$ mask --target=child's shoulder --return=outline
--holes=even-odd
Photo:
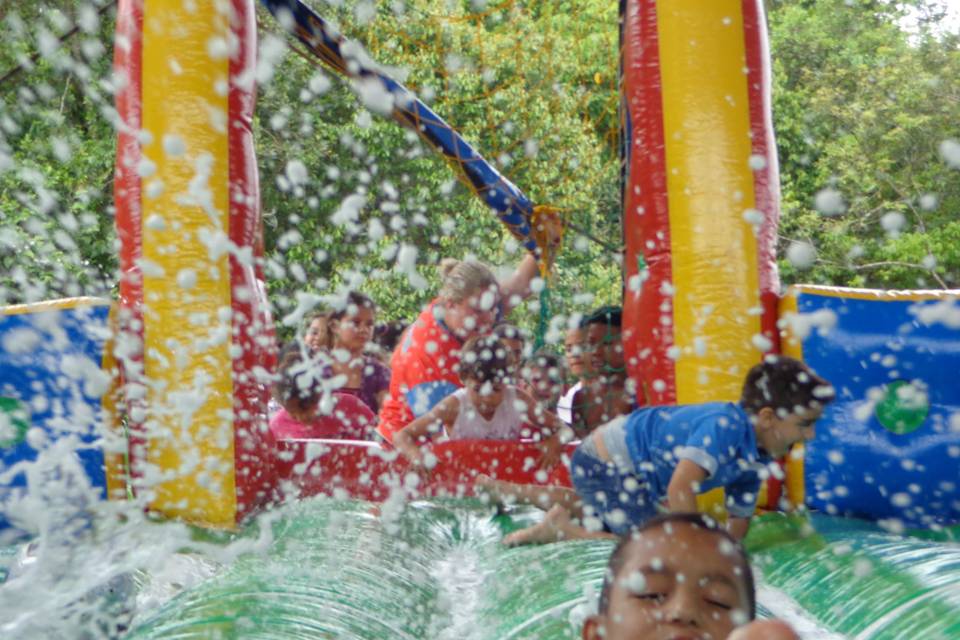
[[[385,373],[389,376],[390,368],[381,359],[374,355],[368,354],[364,354],[364,367],[365,373],[369,372],[370,374],[379,375]]]
[[[688,415],[693,415],[701,419],[710,419],[718,421],[721,425],[728,424],[744,424],[748,423],[748,417],[742,408],[738,403],[730,402],[711,402],[699,404],[688,405],[684,408]]]

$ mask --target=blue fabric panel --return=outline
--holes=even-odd
[[[807,445],[805,467],[807,505],[829,513],[878,519],[896,519],[910,527],[960,522],[960,431],[950,421],[960,419],[960,331],[938,324],[923,325],[910,310],[933,302],[863,300],[801,293],[797,302],[800,313],[829,310],[836,314],[837,326],[824,334],[813,330],[803,343],[804,360],[835,385],[839,397],[826,411],[818,425],[816,438]],[[929,412],[913,431],[899,434],[880,421],[884,403],[876,398],[894,395],[890,385],[918,382],[929,398]]]
[[[102,420],[100,397],[92,397],[85,383],[90,366],[100,367],[108,324],[109,306],[90,306],[0,317],[0,396],[18,401],[29,410],[29,426],[44,430],[51,440],[72,434],[78,436],[82,445],[77,452],[91,485],[100,489],[101,497],[105,497],[106,483],[103,452],[95,443],[99,438],[96,427]],[[36,460],[37,453],[25,440],[9,446],[0,447],[0,471],[19,462]],[[26,481],[25,475],[21,472],[0,486],[0,501],[12,491],[22,490]],[[0,532],[11,525],[0,511]]]
[[[418,384],[405,394],[409,406],[415,417],[419,417],[428,412],[442,400],[451,394],[458,390],[458,386],[446,381],[436,381]]]

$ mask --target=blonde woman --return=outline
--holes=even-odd
[[[415,419],[425,414],[443,399],[463,386],[458,373],[461,347],[468,338],[488,333],[499,320],[529,294],[531,281],[539,274],[534,256],[527,255],[509,278],[499,284],[489,267],[476,260],[444,260],[440,265],[442,284],[439,295],[421,313],[417,319],[405,332],[391,360],[391,379],[389,392],[380,410],[378,431],[387,440],[392,442],[393,435]]]

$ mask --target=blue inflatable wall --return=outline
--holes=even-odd
[[[806,445],[802,492],[809,507],[830,513],[888,521],[891,526],[924,527],[960,522],[960,334],[958,292],[890,292],[802,286],[791,289],[781,303],[781,325],[786,329],[785,352],[800,357],[835,385],[839,399],[825,411],[814,440]]]
[[[98,427],[103,421],[101,400],[109,385],[110,379],[101,367],[108,330],[109,301],[82,298],[0,308],[0,532],[9,531],[14,524],[9,517],[12,504],[25,489],[26,475],[16,464],[37,459],[38,450],[63,437],[73,435],[78,439],[77,454],[91,485],[99,489],[104,498],[106,485],[103,450],[99,443]]]

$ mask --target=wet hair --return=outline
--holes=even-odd
[[[440,272],[442,283],[439,295],[443,300],[449,303],[460,303],[475,293],[499,285],[492,271],[484,264],[475,260],[458,261],[449,257],[440,262]]]
[[[596,310],[581,320],[580,328],[586,328],[591,325],[600,324],[620,329],[622,325],[622,308],[618,306],[605,306]]]
[[[341,321],[344,317],[356,315],[360,309],[366,308],[376,314],[376,306],[372,299],[365,294],[351,290],[346,295],[343,306],[327,313],[327,349],[333,349],[336,340],[334,328],[334,323]]]
[[[346,295],[345,303],[341,308],[331,311],[327,314],[327,318],[331,321],[338,321],[347,316],[351,316],[356,315],[361,308],[366,308],[376,312],[376,305],[370,297],[363,293],[351,290]]]
[[[823,407],[835,399],[835,390],[825,379],[817,375],[804,363],[791,357],[779,355],[768,355],[748,372],[744,382],[740,402],[741,406],[751,415],[756,415],[762,408],[769,407],[780,413],[792,414],[802,410]]]
[[[748,620],[753,620],[756,616],[756,593],[754,576],[745,551],[740,543],[716,521],[700,513],[670,513],[653,517],[628,535],[622,537],[609,558],[598,606],[598,614],[606,614],[609,608],[612,588],[627,559],[627,553],[632,545],[638,543],[644,532],[667,527],[672,524],[687,524],[693,527],[716,533],[719,539],[731,544],[737,567],[740,569],[747,595],[747,612]],[[718,545],[717,553],[722,553]]]
[[[322,393],[322,375],[319,366],[304,355],[302,348],[299,344],[289,344],[280,351],[278,370],[278,378],[273,387],[273,393],[275,398],[288,412],[299,413],[310,410],[319,403]]]
[[[553,371],[557,372],[556,381],[561,383],[564,378],[564,367],[562,359],[553,352],[541,349],[525,360],[524,367],[535,367],[549,372]]]
[[[496,337],[501,339],[516,340],[520,340],[525,343],[527,339],[527,335],[524,330],[512,324],[504,322],[501,322],[493,327],[492,334]]]
[[[396,320],[377,324],[374,329],[373,338],[373,342],[378,346],[380,350],[388,354],[392,353],[409,323],[401,320]]]
[[[474,380],[481,382],[508,382],[511,368],[509,352],[505,345],[494,335],[472,337],[461,347],[459,373],[461,381]]]

